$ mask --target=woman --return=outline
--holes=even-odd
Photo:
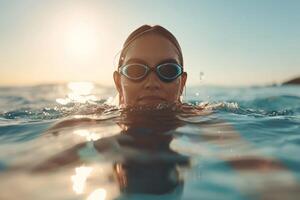
[[[131,33],[124,43],[121,53],[118,66],[118,71],[114,72],[113,76],[116,88],[119,94],[119,102],[122,107],[141,105],[155,105],[161,103],[181,103],[180,99],[187,79],[187,74],[183,68],[183,55],[179,44],[174,35],[164,28],[157,25],[155,26],[143,25]]]

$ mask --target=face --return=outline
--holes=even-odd
[[[176,79],[171,82],[162,82],[157,75],[152,71],[142,80],[138,82],[135,82],[122,75],[117,72],[114,73],[114,78],[115,84],[120,96],[120,105],[128,106],[143,105],[154,105],[165,102],[168,103],[173,103],[180,102],[180,97],[183,91],[187,76],[185,72]],[[174,45],[167,39],[159,35],[153,34],[145,34],[131,43],[124,58],[123,64],[136,63],[145,64],[151,68],[156,68],[157,65],[170,61],[180,63],[179,58],[179,53]]]

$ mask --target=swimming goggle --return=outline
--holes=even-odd
[[[134,63],[132,64],[127,64],[123,66],[122,66],[118,69],[119,73],[125,76],[129,79],[135,81],[140,81],[144,79],[151,71],[154,71],[161,81],[167,82],[171,82],[181,75],[183,72],[183,67],[178,64],[174,63],[164,63],[159,65],[154,68],[150,68],[149,66],[142,64]]]

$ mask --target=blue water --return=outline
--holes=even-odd
[[[300,192],[300,86],[250,87],[217,87],[209,86],[187,87],[183,100],[191,109],[184,108],[179,110],[163,106],[152,110],[118,110],[114,89],[90,83],[75,83],[55,85],[39,85],[31,87],[0,87],[0,199],[173,199],[299,199]]]

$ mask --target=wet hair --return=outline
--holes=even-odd
[[[132,42],[144,35],[148,33],[154,33],[159,35],[162,36],[167,39],[175,46],[179,53],[179,57],[180,65],[183,66],[183,57],[181,48],[175,36],[169,31],[163,27],[158,25],[153,26],[147,25],[143,25],[132,32],[128,37],[124,43],[121,51],[119,60],[118,64],[118,68],[122,66],[123,64],[124,59],[126,55],[128,48]]]

